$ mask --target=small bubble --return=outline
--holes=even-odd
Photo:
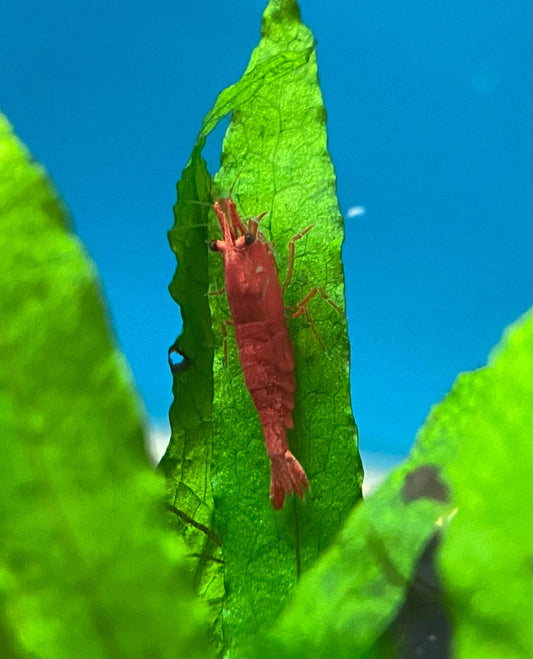
[[[365,215],[366,211],[365,207],[358,205],[360,206],[353,206],[349,208],[346,214],[346,217],[349,218],[359,217]]]

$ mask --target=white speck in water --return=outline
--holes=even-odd
[[[365,215],[366,211],[365,207],[358,205],[360,206],[354,206],[350,207],[346,213],[346,217],[348,218],[352,218],[361,216]]]

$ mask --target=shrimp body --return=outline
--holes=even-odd
[[[229,197],[213,204],[225,239],[210,242],[210,249],[223,253],[224,265],[225,287],[233,323],[240,361],[246,385],[259,414],[271,467],[270,499],[275,510],[282,507],[286,496],[295,492],[302,498],[308,483],[304,470],[289,449],[287,441],[287,430],[293,427],[292,412],[294,405],[294,353],[284,314],[283,295],[271,246],[257,229],[260,217],[243,224],[237,213],[234,202]]]

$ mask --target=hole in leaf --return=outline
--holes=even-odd
[[[170,369],[173,374],[181,372],[189,368],[192,362],[183,351],[180,350],[175,342],[168,350],[168,361]]]

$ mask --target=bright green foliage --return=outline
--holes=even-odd
[[[81,657],[177,657],[206,656],[203,610],[194,595],[181,543],[164,525],[161,481],[152,471],[145,456],[140,408],[125,362],[111,339],[94,268],[76,238],[67,230],[67,216],[42,168],[34,162],[12,133],[9,124],[0,115],[0,443],[0,656]]]
[[[421,552],[438,527],[437,523],[446,518],[452,509],[446,495],[441,496],[438,480],[434,493],[411,500],[405,496],[405,476],[426,465],[430,455],[421,455],[403,464],[374,495],[355,509],[335,543],[311,570],[303,578],[292,599],[288,602],[281,620],[267,638],[257,639],[253,656],[293,658],[361,658],[370,656],[372,645],[378,641],[399,608]]]
[[[532,329],[530,312],[509,328],[484,369],[460,375],[448,396],[432,410],[409,457],[365,504],[360,501],[361,470],[349,398],[347,333],[344,315],[318,296],[308,309],[324,348],[303,319],[288,320],[296,356],[296,406],[289,444],[309,475],[311,487],[304,502],[292,498],[279,513],[273,510],[268,499],[269,467],[257,414],[245,387],[231,330],[228,337],[226,366],[220,323],[230,315],[224,295],[206,296],[224,285],[219,254],[207,254],[206,242],[220,234],[211,212],[213,186],[201,154],[207,135],[225,114],[233,112],[214,189],[221,195],[230,191],[243,217],[268,212],[261,229],[274,243],[281,281],[285,279],[289,239],[313,223],[315,227],[297,243],[294,275],[285,297],[292,306],[318,284],[343,309],[342,222],[335,197],[335,178],[326,147],[325,114],[317,81],[313,38],[300,21],[295,0],[271,0],[264,15],[262,38],[241,81],[221,93],[205,120],[180,183],[170,243],[180,264],[170,288],[183,313],[184,330],[172,349],[184,359],[175,369],[171,443],[163,460],[170,517],[187,544],[163,527],[161,483],[147,464],[143,443],[142,417],[126,366],[110,336],[94,268],[67,227],[67,216],[49,181],[12,134],[9,124],[0,116],[0,530],[0,657],[208,657],[205,629],[210,628],[212,645],[230,657],[384,657],[396,644],[388,635],[413,581],[417,562],[430,541],[440,534],[437,568],[453,627],[453,657],[531,658],[531,533]],[[192,566],[197,589],[211,606],[208,614],[193,593]]]
[[[180,265],[170,290],[183,309],[184,332],[177,345],[188,361],[174,377],[175,401],[171,410],[172,440],[162,465],[168,477],[170,502],[181,512],[180,525],[196,552],[205,557],[199,561],[200,587],[209,600],[220,595],[220,569],[211,560],[223,556],[227,598],[224,602],[224,633],[230,656],[238,656],[249,637],[276,619],[300,574],[309,568],[331,541],[359,496],[362,474],[349,398],[349,352],[345,316],[317,295],[308,309],[325,347],[321,346],[310,326],[300,318],[288,322],[295,349],[297,387],[294,431],[289,432],[289,445],[308,473],[311,488],[304,503],[290,499],[280,513],[273,510],[268,498],[270,470],[257,413],[246,390],[231,329],[227,341],[228,362],[224,366],[221,322],[230,316],[224,295],[210,296],[211,318],[205,306],[208,281],[212,292],[224,286],[220,254],[209,254],[209,279],[205,278],[206,240],[219,237],[219,228],[211,215],[211,228],[206,235],[205,214],[187,201],[209,197],[208,180],[199,154],[206,135],[226,111],[234,111],[221,156],[223,167],[214,181],[217,194],[231,193],[244,218],[267,211],[261,230],[274,242],[281,282],[285,279],[290,238],[313,223],[314,229],[296,244],[296,265],[285,301],[290,306],[306,296],[315,285],[323,288],[338,307],[344,308],[343,277],[340,250],[344,232],[335,194],[335,176],[326,146],[325,113],[317,80],[313,36],[300,22],[297,4],[291,0],[270,2],[264,16],[261,40],[241,81],[222,93],[204,123],[191,159],[179,184],[175,226],[169,236]],[[222,554],[200,525],[214,529],[220,537]],[[214,394],[213,408],[203,394],[206,389]],[[214,384],[206,375],[214,362]],[[215,334],[214,345],[206,324],[211,323]]]
[[[177,529],[182,533],[193,555],[197,558],[196,573],[199,591],[211,607],[211,620],[215,646],[221,651],[223,644],[220,617],[224,592],[220,542],[214,529],[213,511],[214,507],[211,487],[212,465],[213,340],[212,324],[207,295],[209,287],[207,242],[209,238],[208,227],[208,206],[212,204],[212,182],[201,154],[207,135],[226,114],[250,100],[265,81],[285,76],[308,61],[312,51],[311,47],[303,50],[277,52],[260,63],[237,83],[221,92],[214,106],[205,117],[192,154],[178,184],[178,200],[174,208],[175,223],[169,234],[170,246],[175,253],[179,264],[170,287],[171,294],[180,306],[184,328],[174,347],[183,357],[182,365],[176,371],[173,381],[174,400],[170,412],[172,435],[168,449],[160,465],[167,479],[167,499],[175,512]]]
[[[291,498],[280,513],[273,509],[268,498],[270,469],[258,416],[245,385],[231,329],[227,343],[228,363],[224,365],[220,324],[230,315],[224,295],[212,298],[213,325],[216,333],[213,457],[216,471],[213,482],[217,525],[222,539],[228,592],[224,620],[226,632],[231,641],[230,654],[241,657],[243,638],[275,620],[301,573],[308,569],[333,539],[360,494],[361,470],[349,397],[349,351],[345,316],[317,295],[308,308],[325,348],[321,346],[309,325],[301,318],[288,321],[296,360],[295,429],[288,434],[290,447],[305,468],[311,486],[304,503]],[[321,286],[340,308],[344,308],[343,274],[341,256],[343,229],[335,194],[335,178],[326,143],[325,113],[316,75],[316,54],[289,76],[265,82],[250,101],[235,112],[223,145],[222,168],[214,182],[221,193],[233,187],[232,194],[244,218],[269,211],[261,226],[265,234],[274,242],[280,281],[285,281],[289,239],[313,223],[312,231],[297,243],[294,274],[284,300],[288,306],[304,298],[316,285]],[[282,49],[308,49],[314,44],[311,32],[300,23],[294,2],[271,2],[265,12],[262,31],[263,39],[251,57],[250,69]],[[221,256],[213,253],[213,290],[223,286]]]
[[[178,184],[178,201],[174,208],[175,223],[169,234],[169,241],[179,264],[170,287],[171,294],[180,306],[183,320],[183,332],[175,343],[175,350],[183,356],[183,362],[176,371],[173,381],[174,400],[170,412],[172,438],[160,466],[167,479],[167,499],[174,510],[177,528],[183,535],[196,561],[196,573],[199,591],[211,607],[211,621],[215,646],[221,651],[223,644],[220,618],[224,594],[222,554],[213,519],[214,506],[211,487],[212,465],[213,338],[211,318],[207,298],[209,287],[207,252],[208,232],[208,207],[212,202],[211,180],[201,153],[207,135],[228,112],[249,100],[265,80],[275,80],[307,62],[312,51],[311,47],[305,50],[277,53],[260,63],[237,83],[221,93],[212,109],[206,116],[190,159]]]
[[[532,594],[531,571],[532,547],[532,333],[531,312],[507,329],[498,347],[491,353],[487,368],[461,375],[445,402],[433,412],[422,434],[436,438],[449,447],[449,459],[445,464],[446,479],[450,482],[458,511],[446,534],[441,557],[441,570],[455,629],[455,656],[460,659],[532,657]]]
[[[257,642],[256,655],[268,657],[368,657],[400,606],[419,554],[439,524],[444,526],[440,563],[444,592],[454,626],[455,657],[527,658],[532,656],[531,637],[531,352],[531,316],[530,312],[507,330],[499,347],[492,353],[487,368],[460,375],[448,396],[432,410],[409,459],[398,468],[371,498],[355,510],[337,541],[311,571],[304,576],[273,633]]]
[[[167,487],[167,500],[174,511],[176,528],[185,539],[196,564],[195,570],[198,590],[211,607],[210,622],[214,637],[214,647],[222,648],[220,613],[223,594],[223,574],[221,560],[220,542],[212,529],[213,503],[211,487],[211,422],[213,391],[213,350],[211,325],[207,296],[208,285],[207,266],[207,206],[189,202],[209,200],[211,182],[201,155],[201,147],[196,147],[178,185],[178,201],[174,209],[177,222],[169,233],[169,240],[180,264],[170,286],[172,297],[180,304],[184,331],[175,344],[176,354],[183,355],[183,360],[173,379],[174,401],[170,410],[171,440],[160,466],[166,477]]]

